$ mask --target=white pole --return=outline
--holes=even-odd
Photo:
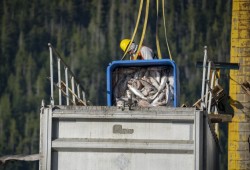
[[[66,66],[65,70],[65,74],[66,88],[66,94],[67,98],[66,99],[67,105],[69,105],[69,94],[68,81],[68,69]]]
[[[209,61],[208,66],[207,74],[206,85],[205,83],[206,87],[206,91],[205,96],[206,94],[205,99],[205,105],[207,109],[208,107],[208,98],[210,95],[209,91],[210,85],[210,75],[211,65],[211,61]]]
[[[50,98],[51,102],[51,105],[54,105],[53,88],[53,59],[52,48],[50,43],[48,43],[50,54],[50,75],[51,89],[51,100]]]
[[[59,58],[57,58],[58,64],[58,78],[59,92],[59,105],[62,105],[62,101],[61,94],[62,96],[61,87],[61,68],[60,63],[61,59]]]
[[[203,66],[203,70],[202,85],[201,100],[201,108],[203,111],[204,107],[204,98],[205,84],[206,69],[207,55],[207,46],[204,46],[204,57]]]
[[[72,91],[73,103],[76,104],[75,99],[75,88],[74,81],[74,77],[72,75],[71,80]]]

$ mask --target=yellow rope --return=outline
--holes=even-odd
[[[164,24],[164,28],[165,38],[168,50],[170,59],[172,60],[172,57],[170,49],[167,38],[166,27],[165,16],[164,5],[165,7],[164,2],[164,0],[162,0],[162,8],[163,16]]]
[[[139,45],[138,46],[137,52],[136,53],[134,57],[135,59],[136,60],[140,51],[142,45],[146,30],[148,18],[149,6],[149,0],[147,0],[146,5],[146,9],[144,23],[143,30]]]
[[[158,19],[159,6],[159,2],[160,1],[156,0],[157,15],[156,26],[156,39],[157,53],[159,59],[162,59],[161,51],[160,46],[158,34],[158,23],[159,17]]]
[[[130,48],[131,45],[134,40],[134,38],[136,34],[138,27],[141,15],[143,4],[143,0],[141,0],[138,14],[135,28],[130,42],[121,60],[123,60],[125,57],[127,53]]]

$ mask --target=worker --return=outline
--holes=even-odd
[[[137,45],[133,42],[132,42],[128,51],[127,52],[129,55],[130,53],[130,60],[137,60],[135,59],[143,60],[147,60],[154,59],[155,57],[155,56],[152,49],[148,47],[144,46],[142,46],[139,53],[138,52],[138,56],[139,57],[135,58],[135,55],[138,49],[138,45]],[[120,48],[125,52],[127,49],[129,45],[129,43],[132,41],[129,39],[123,39],[120,43]]]

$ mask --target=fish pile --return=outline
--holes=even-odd
[[[113,102],[115,106],[137,106],[144,107],[167,106],[173,106],[174,98],[174,80],[173,71],[172,67],[163,66],[159,67],[127,67],[117,68],[113,71],[112,76],[113,98]]]

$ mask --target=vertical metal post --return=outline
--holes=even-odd
[[[44,157],[47,157],[47,165],[46,170],[51,170],[51,163],[52,157],[51,159],[52,154],[51,156],[52,152],[52,108],[49,108],[47,118],[47,137],[46,135],[47,139],[47,156]]]
[[[54,105],[54,101],[53,90],[53,60],[52,47],[50,43],[48,43],[50,54],[50,75],[51,89],[51,105]]]
[[[205,99],[205,107],[208,108],[208,96],[210,95],[209,91],[210,83],[210,77],[211,65],[211,61],[209,61],[208,66],[207,74],[206,85],[205,83],[206,87],[206,89],[205,96],[206,94]]]
[[[62,105],[62,100],[61,95],[62,97],[61,84],[61,68],[60,64],[61,60],[60,58],[57,58],[58,64],[58,78],[59,92],[59,105]]]
[[[69,94],[68,81],[68,69],[69,68],[65,67],[65,74],[66,88],[66,94],[67,98],[66,96],[66,102],[68,106],[69,104]]]
[[[204,46],[204,57],[203,66],[203,70],[202,85],[201,100],[201,108],[203,111],[204,107],[204,97],[205,85],[205,81],[206,69],[207,55],[207,46]]]
[[[86,102],[85,93],[86,92],[82,91],[82,99],[85,103]]]
[[[74,81],[74,77],[72,75],[71,80],[72,91],[73,103],[76,104],[75,99],[75,88]]]
[[[77,94],[79,95],[77,95],[79,99],[81,99],[80,96],[80,86],[81,85],[77,84]]]
[[[214,86],[213,87],[215,75],[216,70],[213,70],[212,75],[212,77],[211,81],[210,88],[211,89],[209,97],[208,110],[208,114],[210,114],[211,108],[212,96],[213,98],[212,94],[213,96],[212,91],[212,90]]]

